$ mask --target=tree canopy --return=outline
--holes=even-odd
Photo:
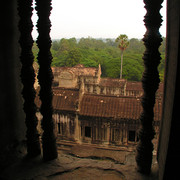
[[[121,62],[120,63],[121,52],[118,47],[118,42],[115,41],[115,39],[96,39],[90,37],[78,39],[74,38],[66,39],[64,38],[60,40],[53,40],[52,44],[51,51],[53,57],[52,66],[62,67],[63,66],[73,66],[77,64],[82,64],[86,67],[98,67],[99,64],[101,64],[102,74],[103,77],[120,78],[120,73],[119,75],[120,70]],[[144,70],[144,67],[142,57],[145,49],[142,40],[136,39],[134,38],[129,40],[129,45],[124,55],[123,62],[123,78],[133,81],[140,81]],[[164,75],[165,57],[165,37],[163,40],[161,47],[159,48],[162,58],[161,63],[159,66],[160,77],[162,81]],[[38,51],[38,46],[34,42],[33,50],[35,58],[36,59]]]
[[[122,34],[116,38],[116,42],[118,43],[118,46],[121,51],[121,64],[120,75],[120,79],[122,79],[122,71],[123,67],[122,69],[123,65],[123,56],[124,52],[129,45],[129,43],[128,36],[124,34]]]
[[[116,41],[118,44],[119,49],[122,51],[126,50],[127,46],[128,48],[129,43],[128,36],[124,34],[119,35],[116,39]]]

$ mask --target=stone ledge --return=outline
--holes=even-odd
[[[145,176],[137,172],[134,157],[134,153],[126,155],[119,152],[119,157],[120,161],[112,159],[108,159],[108,152],[104,150],[103,154],[98,154],[95,150],[93,153],[97,158],[92,159],[88,153],[89,151],[81,157],[77,155],[78,149],[80,153],[86,151],[80,147],[73,151],[74,155],[70,155],[61,151],[59,152],[58,159],[48,162],[44,162],[41,156],[30,160],[24,159],[16,163],[9,167],[0,175],[0,179],[7,180],[31,180],[29,179],[38,180],[42,180],[49,179],[53,180],[64,179],[83,179],[94,180],[103,178],[108,180],[108,179],[139,180],[149,180],[153,179],[154,180],[158,179],[158,171],[157,164],[155,160],[152,168],[152,172],[149,176]],[[111,154],[115,154],[112,151]],[[118,153],[116,156],[118,157]]]

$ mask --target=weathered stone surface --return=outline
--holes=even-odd
[[[79,145],[79,146],[72,148],[71,151],[72,155],[68,154],[68,152],[64,153],[61,150],[58,155],[58,158],[59,159],[47,162],[43,161],[42,157],[40,156],[31,160],[25,159],[16,163],[7,169],[0,175],[0,179],[7,180],[40,180],[44,180],[75,179],[93,179],[93,180],[97,179],[110,180],[114,179],[138,180],[148,180],[152,179],[154,180],[158,179],[157,174],[157,165],[155,161],[153,161],[153,165],[152,172],[149,176],[144,176],[136,171],[135,164],[135,157],[134,152],[106,150],[98,149],[90,147],[84,147]],[[117,158],[119,154],[119,159]]]
[[[91,180],[101,179],[106,180],[124,180],[125,178],[122,174],[113,170],[106,170],[94,168],[79,168],[72,171],[55,176],[54,175],[47,179],[53,180],[64,179],[69,180],[67,179],[76,180],[86,179]]]
[[[125,151],[115,151],[111,150],[99,149],[89,146],[86,146],[78,145],[71,148],[71,153],[75,155],[76,156],[84,158],[82,157],[84,157],[88,158],[87,157],[94,159],[100,159],[109,160],[122,164],[124,164],[126,160],[126,155],[129,153]]]

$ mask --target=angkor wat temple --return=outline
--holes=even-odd
[[[95,68],[89,67],[87,68],[82,65],[78,65],[74,67],[52,67],[54,76],[53,97],[53,104],[54,112],[53,116],[56,123],[57,136],[58,140],[63,140],[74,141],[80,143],[86,143],[114,145],[124,145],[133,144],[138,141],[138,130],[140,125],[140,121],[139,119],[142,111],[141,102],[141,98],[143,91],[141,82],[133,82],[122,79],[101,78],[101,67]],[[161,117],[163,85],[161,82],[156,95],[156,101],[154,109],[154,119],[155,139],[157,139],[159,135],[159,126]],[[36,102],[40,108],[40,101],[37,96]],[[40,112],[38,113],[39,121],[41,118]]]

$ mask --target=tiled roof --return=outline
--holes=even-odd
[[[99,95],[88,94],[84,94],[80,103],[79,114],[83,116],[99,117],[120,119],[121,118],[127,119],[131,119],[138,120],[142,111],[141,100],[142,99],[135,97],[125,96],[119,97],[115,96]],[[52,102],[54,110],[63,111],[71,111],[75,112],[78,108],[79,98],[79,90],[77,89],[72,89],[62,88],[56,87],[58,88],[53,88],[53,102]],[[157,98],[156,103],[154,109],[154,120],[161,120],[162,106],[162,100]],[[41,102],[38,96],[37,96],[35,100],[35,104],[36,103],[39,108],[41,104]]]
[[[126,88],[127,91],[134,91],[132,90],[137,91],[143,91],[142,86],[142,82],[139,82],[127,81]]]
[[[54,88],[53,91],[54,96],[53,97],[53,106],[55,110],[63,110],[72,111],[76,111],[77,106],[79,98],[79,91],[76,89],[68,89],[58,88]]]
[[[157,91],[160,93],[163,93],[164,85],[164,83],[159,83],[159,87]]]
[[[86,116],[105,117],[121,118],[132,119],[139,119],[140,114],[142,110],[140,102],[140,99],[133,97],[123,97],[107,96],[93,95],[87,94],[83,96],[80,106],[80,115]]]
[[[57,88],[53,88],[53,101],[52,103],[54,110],[59,110],[64,111],[62,110],[69,111],[76,111],[79,98],[79,91],[76,89],[71,89]],[[38,96],[37,96],[35,100],[36,103],[39,108],[41,103],[41,102]]]
[[[86,76],[96,76],[98,69],[99,68],[89,67],[85,67],[82,65],[76,65],[78,66],[70,67],[52,67],[52,70],[54,74],[61,74],[59,73],[66,71],[66,72],[70,71],[68,72],[74,72],[72,73],[78,76],[83,76],[81,75]]]
[[[142,84],[142,82],[131,81],[127,81],[126,88],[127,91],[143,91]],[[159,87],[157,91],[158,92],[160,93],[161,92],[162,94],[163,90],[163,83],[159,83]]]
[[[127,81],[128,80],[123,79],[119,79],[107,78],[101,78],[99,85],[101,86],[112,87],[122,87],[122,89],[125,85]]]
[[[103,117],[110,118],[118,118],[131,119],[138,120],[142,111],[141,100],[140,98],[132,97],[125,97],[107,96],[95,95],[85,94],[82,99],[80,106],[80,115],[85,116]],[[155,114],[154,120],[160,120],[161,118],[161,113],[162,103],[156,101],[156,102],[154,110]]]
[[[162,102],[163,104],[162,100],[161,100],[157,98],[156,101],[155,105],[154,106],[154,120],[161,120],[162,110]]]

